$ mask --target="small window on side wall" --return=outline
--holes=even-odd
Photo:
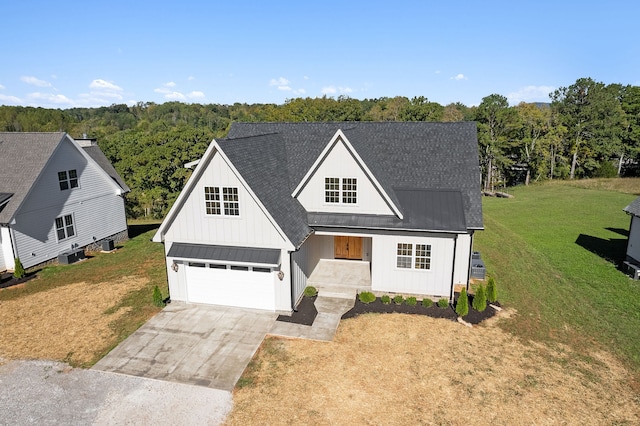
[[[58,176],[59,186],[62,191],[78,187],[78,178],[76,169],[70,169],[72,170],[58,172]]]

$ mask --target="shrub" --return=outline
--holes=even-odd
[[[163,307],[164,305],[162,294],[158,286],[156,285],[153,290],[153,302],[155,306],[159,307]]]
[[[595,171],[593,176],[603,178],[613,178],[617,177],[617,169],[611,161],[605,160],[600,163],[598,167]]]
[[[472,307],[478,311],[481,312],[485,310],[487,306],[487,300],[484,286],[480,285],[476,289],[474,298],[472,303]]]
[[[461,317],[463,317],[467,315],[469,310],[469,306],[467,293],[465,288],[463,288],[460,293],[456,304],[456,308],[455,310],[457,315]]]
[[[415,306],[417,303],[417,298],[412,296],[413,297],[408,297],[406,300],[406,304],[410,306]]]
[[[427,308],[432,306],[433,305],[433,301],[431,299],[425,298],[427,299],[423,299],[421,303],[422,303],[423,306]]]
[[[316,288],[312,286],[306,286],[304,290],[304,296],[308,297],[312,297],[316,296],[318,292]]]
[[[390,296],[388,295],[385,295],[381,296],[381,302],[384,304],[390,304],[391,300]]]
[[[449,306],[449,302],[448,299],[444,298],[442,298],[438,300],[437,305],[441,308],[446,308]]]
[[[22,279],[25,275],[25,271],[23,266],[19,258],[16,258],[15,261],[14,272],[13,276],[17,279]]]
[[[493,303],[497,301],[497,290],[494,278],[490,277],[487,284],[486,291],[487,301],[491,303]]]
[[[404,297],[401,295],[396,295],[393,299],[394,303],[400,305],[404,302]]]
[[[358,294],[359,301],[365,304],[368,304],[374,301],[375,301],[376,297],[372,292],[362,292]]]

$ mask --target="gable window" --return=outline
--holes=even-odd
[[[71,188],[75,188],[78,187],[78,182],[77,171],[74,169],[70,169],[72,170],[58,172],[58,177],[60,190],[67,190]]]
[[[205,211],[207,215],[239,216],[239,199],[238,188],[234,187],[204,187],[205,199]]]
[[[357,178],[347,178],[327,177],[325,180],[325,203],[344,204],[357,204]]]
[[[431,245],[423,244],[415,244],[415,248],[412,243],[397,243],[397,257],[396,264],[397,268],[410,269],[430,270],[431,252]]]
[[[73,220],[73,215],[64,215],[66,216],[59,217],[55,219],[56,230],[57,236],[58,241],[60,241],[71,237],[75,235],[75,232]]]

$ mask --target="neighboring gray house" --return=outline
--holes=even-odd
[[[25,267],[37,265],[55,258],[61,253],[95,244],[107,238],[118,240],[127,239],[127,226],[124,203],[124,194],[130,190],[92,139],[75,140],[65,133],[11,133],[0,133],[0,271],[14,269],[14,258],[19,257]]]
[[[627,213],[631,216],[628,241],[626,253],[626,259],[625,263],[634,273],[634,278],[637,279],[640,277],[640,197],[638,197],[630,204],[623,209]]]
[[[170,294],[174,300],[290,312],[299,301],[310,275],[323,259],[345,259],[370,265],[372,290],[452,298],[455,284],[468,285],[474,232],[483,229],[476,123],[390,122],[339,122],[335,123],[233,123],[227,139],[212,142],[154,237],[155,242],[164,242]]]

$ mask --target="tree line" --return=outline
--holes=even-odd
[[[606,84],[582,77],[569,87],[562,87],[551,93],[549,103],[523,103],[510,107],[507,98],[498,94],[487,95],[477,107],[454,103],[443,106],[422,96],[382,98],[358,100],[347,97],[297,98],[288,100],[283,104],[189,104],[171,102],[160,104],[139,102],[135,105],[114,104],[109,107],[57,109],[11,106],[0,106],[0,131],[64,131],[77,138],[84,135],[98,139],[98,143],[132,190],[127,199],[127,212],[130,217],[163,217],[183,187],[190,172],[182,165],[201,156],[212,139],[226,136],[231,122],[372,121],[476,121],[478,125],[479,154],[483,189],[489,192],[500,187],[551,179],[565,179],[640,175],[640,86]]]

